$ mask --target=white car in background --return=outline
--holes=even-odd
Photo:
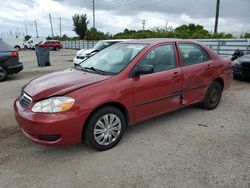
[[[25,49],[34,49],[36,45],[46,40],[46,38],[44,37],[33,37],[31,38],[27,41],[23,43],[25,44],[23,44]]]
[[[128,40],[122,39],[115,39],[113,40],[102,40],[97,43],[93,48],[89,49],[84,49],[80,50],[77,52],[75,57],[73,61],[74,64],[79,64],[85,60],[87,58],[91,56],[108,47],[116,43],[126,41]]]
[[[17,38],[11,37],[13,38],[2,38],[2,40],[11,46],[11,47],[17,49],[15,50],[19,50],[21,49],[25,46],[23,46],[24,40],[24,38]]]

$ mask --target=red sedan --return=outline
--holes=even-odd
[[[60,41],[56,40],[48,40],[44,41],[36,46],[41,47],[50,48],[52,50],[58,51],[63,48],[62,43],[61,45]]]
[[[205,109],[211,110],[216,108],[220,101],[223,90],[228,88],[232,79],[232,68],[231,61],[222,58],[207,47],[193,41],[170,39],[145,39],[124,42],[116,44],[98,53],[75,67],[62,71],[49,74],[33,80],[24,86],[20,94],[15,100],[14,105],[16,119],[23,133],[32,140],[41,144],[55,146],[80,143],[84,139],[92,147],[97,150],[103,150],[110,149],[118,143],[122,137],[127,126],[132,125],[150,118],[196,103]]]

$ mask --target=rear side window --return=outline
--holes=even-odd
[[[211,60],[210,59],[206,51],[199,46],[195,44],[179,44],[179,48],[181,53],[182,58],[182,62],[183,66],[191,65],[200,63],[205,62],[209,60]]]
[[[154,72],[159,72],[171,69],[176,67],[176,61],[175,52],[174,48],[172,44],[166,44],[168,45],[163,45],[155,48],[148,53],[142,60],[139,64],[140,65],[152,65],[154,68]]]
[[[16,51],[14,49],[2,40],[0,40],[0,51],[4,52],[7,51],[7,52],[10,51]]]

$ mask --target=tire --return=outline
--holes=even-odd
[[[60,48],[59,47],[55,47],[54,51],[55,50],[56,51],[60,51]]]
[[[107,150],[113,148],[121,139],[125,131],[126,123],[126,121],[123,113],[118,109],[114,107],[110,106],[106,106],[96,111],[89,119],[86,125],[85,138],[86,144],[96,150],[101,151]],[[111,127],[107,127],[108,124]],[[112,122],[111,124],[109,123]]]
[[[0,67],[0,82],[5,80],[8,75],[8,74],[5,68],[1,66]]]
[[[18,51],[21,49],[21,48],[22,47],[18,46],[13,47]]]
[[[211,110],[215,109],[219,104],[221,99],[222,91],[222,87],[220,83],[216,81],[212,83],[207,90],[205,97],[202,103],[201,102],[201,107],[204,109]]]

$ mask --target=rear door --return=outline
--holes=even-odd
[[[137,121],[159,114],[176,109],[180,107],[180,95],[182,84],[181,71],[178,65],[177,60],[176,49],[174,44],[164,44],[156,47],[149,51],[137,65],[152,65],[154,68],[154,72],[150,74],[133,77],[134,91],[134,106],[135,116]]]
[[[197,44],[191,43],[178,43],[179,51],[180,49],[181,61],[181,69],[183,76],[183,99],[182,103],[185,104],[189,104],[198,102],[202,100],[205,94],[207,87],[211,84],[211,80],[213,73],[213,63],[210,58],[208,54],[202,47]]]

